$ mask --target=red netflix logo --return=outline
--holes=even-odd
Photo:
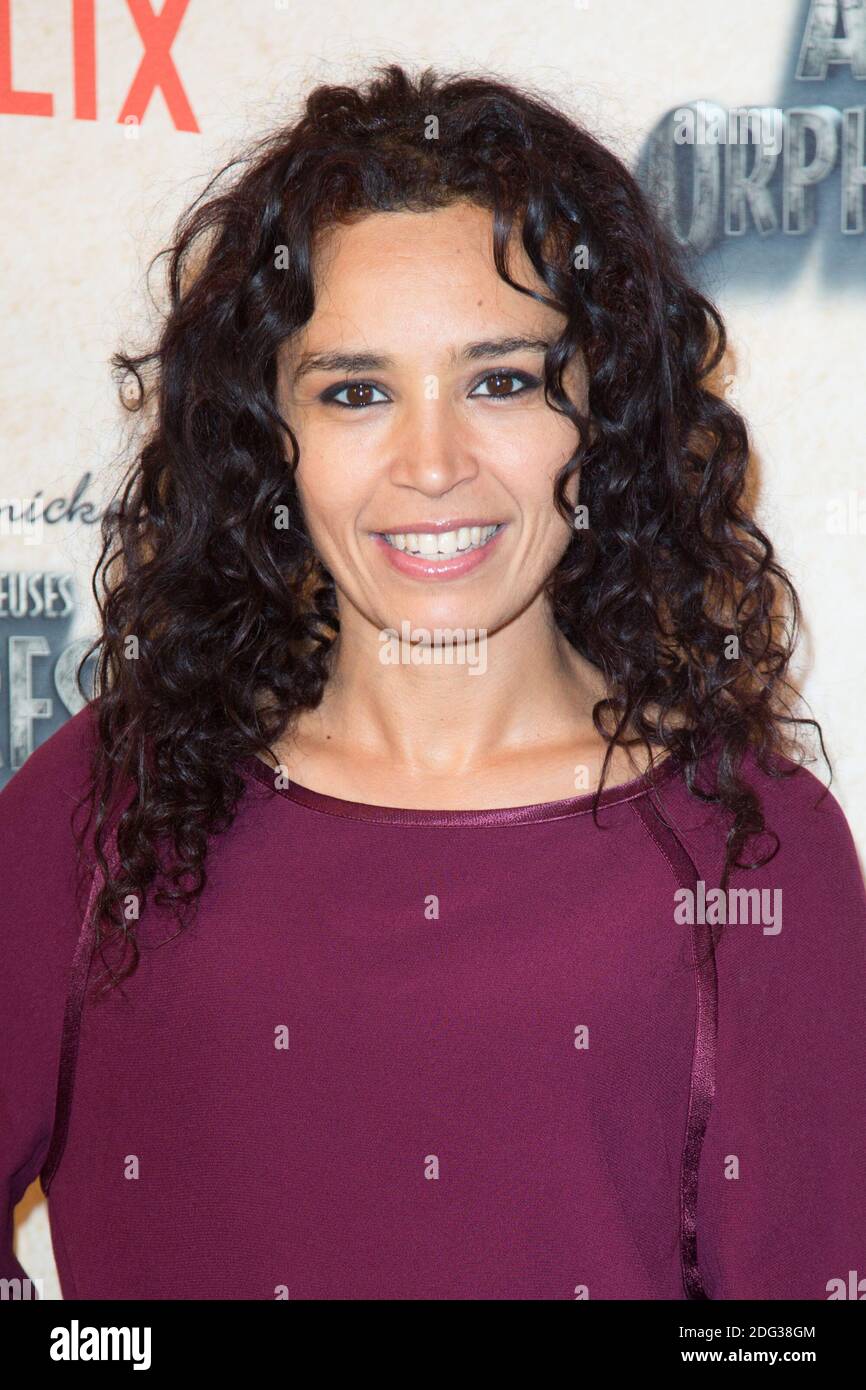
[[[170,51],[190,0],[165,0],[160,14],[154,14],[150,0],[125,0],[144,47],[144,52],[118,118],[120,124],[140,124],[155,89],[160,88],[177,131],[200,132]],[[71,0],[73,77],[74,81],[74,117],[81,120],[97,120],[95,0]],[[0,0],[0,113],[35,116],[54,116],[54,102],[52,93],[15,90],[13,82],[12,44],[12,0]]]

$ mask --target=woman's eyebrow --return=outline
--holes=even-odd
[[[292,372],[293,379],[297,381],[303,376],[314,371],[339,371],[350,373],[387,369],[395,365],[393,358],[382,354],[366,352],[320,352],[302,354]],[[449,355],[452,363],[462,360],[476,360],[495,357],[518,351],[545,352],[550,345],[550,340],[523,336],[510,336],[497,339],[483,340],[468,344],[459,350],[452,349]]]

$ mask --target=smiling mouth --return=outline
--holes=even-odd
[[[483,526],[463,527],[445,532],[376,533],[390,546],[408,555],[428,559],[446,559],[484,548],[503,527],[505,522]]]

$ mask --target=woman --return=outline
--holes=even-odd
[[[170,256],[170,306],[153,352],[114,360],[136,383],[143,437],[123,491],[105,519],[96,697],[33,754],[0,796],[4,872],[2,1166],[8,1211],[40,1173],[64,1296],[81,1298],[508,1299],[827,1298],[866,1251],[862,1113],[866,893],[841,807],[797,758],[786,681],[798,620],[797,595],[743,501],[749,445],[743,419],[710,388],[726,347],[718,311],[689,285],[666,235],[625,166],[546,101],[485,78],[412,77],[392,65],[360,88],[319,87],[296,123],[258,143],[225,187],[210,186],[183,218]],[[3,1272],[23,1274],[9,1249]]]

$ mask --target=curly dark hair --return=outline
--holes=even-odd
[[[545,355],[545,401],[573,421],[580,442],[555,482],[554,505],[573,523],[565,486],[577,468],[591,526],[576,530],[546,587],[555,620],[573,647],[603,675],[608,695],[593,707],[594,726],[608,744],[594,814],[615,745],[664,749],[681,760],[690,793],[721,805],[729,820],[722,888],[733,867],[754,868],[776,854],[740,863],[746,841],[766,831],[759,798],[741,773],[747,750],[774,776],[786,774],[772,757],[794,751],[792,724],[819,724],[790,714],[786,673],[801,622],[797,594],[744,501],[749,455],[748,429],[739,413],[711,387],[726,352],[726,334],[718,309],[690,284],[682,254],[649,199],[617,156],[545,98],[482,75],[410,74],[389,63],[360,86],[324,85],[309,93],[299,119],[256,141],[215,175],[178,221],[167,270],[169,298],[152,351],[112,356],[122,400],[146,436],[103,519],[101,552],[92,583],[102,630],[78,669],[95,653],[96,740],[89,797],[97,816],[94,846],[104,881],[96,899],[96,935],[111,988],[136,969],[140,947],[119,903],[131,891],[146,903],[149,888],[182,920],[204,887],[208,839],[231,823],[245,785],[237,763],[280,739],[294,716],[321,701],[338,624],[335,583],[314,552],[296,492],[297,438],[276,407],[276,352],[314,313],[313,239],[321,229],[373,212],[435,209],[463,200],[492,212],[495,269],[506,283],[565,314],[564,330]],[[506,253],[514,228],[548,296],[511,280]],[[588,413],[581,416],[562,387],[562,372],[580,350],[589,380]],[[711,783],[699,784],[710,747],[718,748]],[[118,868],[108,862],[105,842],[115,821]],[[104,946],[114,937],[122,948],[117,970],[108,963]],[[117,818],[117,790],[131,783],[135,794]],[[288,527],[275,526],[276,508],[287,508]]]

